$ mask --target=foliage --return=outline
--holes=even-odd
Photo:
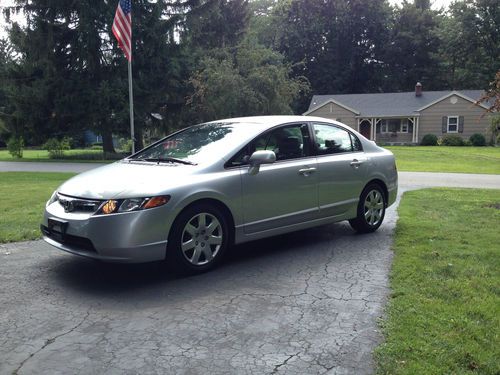
[[[438,139],[436,135],[432,134],[426,134],[422,139],[421,143],[419,143],[423,146],[437,146],[438,144]]]
[[[132,140],[130,139],[121,138],[119,141],[119,149],[120,151],[125,153],[130,154],[132,150]]]
[[[448,13],[442,20],[438,33],[440,37],[440,47],[438,55],[447,86],[455,89],[486,88],[488,83],[500,68],[500,8],[497,0],[460,0],[452,3]]]
[[[448,134],[442,137],[442,145],[447,146],[464,146],[464,140],[460,136],[452,134]]]
[[[22,137],[11,137],[7,143],[7,148],[12,157],[17,158],[21,158],[23,157],[23,153],[24,141]]]
[[[193,89],[193,93],[189,98],[187,103],[191,106],[193,115],[197,121],[206,121],[223,118],[252,115],[281,114],[292,114],[290,104],[299,94],[307,91],[309,87],[305,79],[298,78],[294,79],[289,79],[290,67],[283,63],[283,57],[278,53],[264,47],[248,44],[251,42],[244,42],[231,51],[222,49],[202,59],[200,65],[200,70],[189,79]]]
[[[55,138],[49,138],[51,139],[47,140],[43,146],[44,149],[47,150],[51,159],[61,159],[64,155],[64,150],[68,150],[70,149],[70,145],[68,139],[66,138],[62,140],[59,140]]]
[[[377,348],[375,355],[379,374],[498,374],[500,367],[497,359],[500,355],[498,340],[498,329],[500,322],[498,311],[498,286],[500,282],[498,247],[498,233],[491,225],[500,221],[500,190],[458,189],[429,189],[405,193],[401,202],[393,247],[394,256],[390,277],[391,294],[386,311],[386,318],[380,322],[386,340]]]
[[[495,80],[490,83],[490,87],[486,92],[484,96],[479,99],[476,104],[484,104],[488,105],[487,111],[491,113],[494,112],[500,112],[500,69],[495,76]]]
[[[390,38],[391,42],[385,50],[384,61],[388,64],[389,76],[387,82],[390,86],[385,89],[399,91],[412,91],[417,82],[421,82],[426,90],[441,90],[445,88],[441,72],[439,60],[437,54],[440,50],[441,41],[437,32],[440,26],[440,19],[439,12],[430,9],[427,3],[418,1],[414,4],[406,2],[394,11]]]
[[[133,73],[137,149],[142,146],[143,134],[160,134],[178,129],[197,121],[227,114],[302,113],[309,103],[311,94],[411,91],[417,81],[422,82],[425,90],[484,88],[500,67],[500,8],[497,0],[456,0],[447,13],[430,9],[428,0],[405,1],[393,8],[386,0],[191,0],[179,2],[136,0],[132,4],[134,42]],[[129,135],[127,63],[110,32],[116,6],[116,2],[84,0],[70,3],[57,0],[15,0],[15,6],[2,6],[8,30],[8,38],[0,40],[0,116],[2,137],[22,136],[28,145],[41,145],[50,138],[68,136],[79,139],[83,129],[89,129],[103,136],[103,151],[113,152],[112,134],[124,137]],[[13,12],[22,12],[28,22],[21,26],[8,16]],[[243,94],[249,94],[249,102],[245,103]],[[224,109],[223,100],[230,105]]]
[[[496,147],[454,147],[442,146],[438,147],[418,146],[387,146],[388,149],[394,153],[396,160],[397,167],[399,171],[423,172],[444,172],[467,173],[500,174],[500,148]]]
[[[486,141],[485,136],[479,133],[474,133],[469,139],[470,142],[472,146],[486,146]]]

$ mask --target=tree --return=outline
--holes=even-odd
[[[202,59],[199,70],[191,76],[190,81],[194,91],[188,100],[195,121],[207,121],[222,118],[257,115],[276,114],[289,114],[293,113],[290,103],[302,92],[308,90],[308,84],[305,79],[289,78],[290,66],[283,63],[283,57],[278,53],[264,47],[243,42],[232,52],[228,50],[220,50]]]
[[[69,4],[59,0],[17,0],[17,8],[27,15],[27,24],[25,29],[13,24],[10,31],[10,38],[20,57],[13,78],[16,83],[13,98],[16,108],[16,116],[36,143],[41,143],[48,137],[71,133],[78,134],[84,129],[91,129],[103,135],[103,147],[105,152],[113,152],[112,133],[128,134],[128,98],[126,61],[110,33],[116,6],[115,2],[83,0]],[[165,13],[177,7],[164,1],[151,2],[146,0],[133,1],[134,49],[134,77],[136,112],[136,128],[141,148],[141,131],[151,125],[151,113],[164,105],[171,96],[169,88],[184,78],[178,76],[179,68],[174,59],[179,48],[172,36],[177,20],[174,16],[166,20]]]
[[[439,33],[441,40],[440,59],[447,73],[446,77],[450,87],[455,89],[486,88],[489,81],[496,71],[500,69],[500,8],[497,0],[461,0],[453,3],[450,7],[450,16],[444,19]]]
[[[438,56],[440,49],[440,40],[437,33],[440,23],[440,17],[439,12],[431,10],[427,1],[418,1],[411,3],[405,0],[400,8],[395,8],[391,28],[390,42],[387,47],[385,59],[387,66],[387,79],[384,91],[412,91],[417,82],[421,82],[428,90],[441,90],[446,86]]]
[[[383,50],[387,42],[388,30],[386,23],[390,9],[385,0],[328,0],[324,1],[314,0],[292,0],[289,6],[280,8],[282,15],[282,28],[287,31],[282,34],[279,48],[288,60],[294,63],[294,76],[306,76],[311,83],[313,93],[354,93],[379,91],[383,77]],[[303,104],[301,110],[305,109]]]

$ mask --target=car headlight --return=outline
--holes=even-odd
[[[97,214],[106,214],[104,215],[115,213],[129,212],[153,208],[161,206],[165,204],[170,200],[170,196],[166,195],[165,196],[161,196],[141,198],[132,198],[121,200],[115,200],[111,199],[104,202],[96,213]]]
[[[46,203],[46,207],[50,205],[58,200],[58,194],[57,190],[53,192],[50,198]]]

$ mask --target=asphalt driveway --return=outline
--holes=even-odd
[[[377,327],[388,293],[388,276],[392,255],[390,249],[397,211],[394,206],[388,210],[385,223],[375,234],[357,235],[344,222],[238,246],[219,269],[203,275],[183,278],[167,273],[160,263],[140,265],[111,265],[78,258],[58,251],[40,241],[0,245],[0,374],[92,374],[96,373],[221,374],[367,374],[373,371],[372,350],[382,339]],[[460,182],[439,174],[400,177],[404,189],[431,185],[451,181],[457,186]],[[491,176],[486,180],[462,174],[465,186],[485,187],[486,182],[500,189],[499,176]],[[410,177],[417,181],[407,183]]]

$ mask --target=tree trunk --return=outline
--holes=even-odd
[[[136,152],[144,148],[144,146],[142,130],[141,128],[137,128],[134,130],[135,140],[135,150]]]
[[[107,130],[103,130],[102,132],[103,150],[105,154],[108,153],[115,153],[115,148],[114,150],[112,135],[111,131]]]

